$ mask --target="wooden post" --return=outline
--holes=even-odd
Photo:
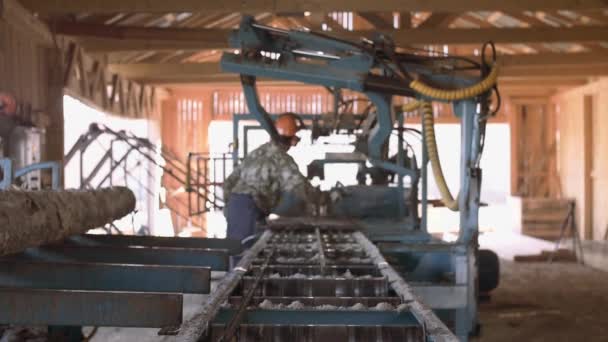
[[[593,115],[594,107],[593,105],[594,99],[592,95],[584,95],[583,124],[583,140],[584,138],[583,165],[584,170],[583,173],[584,177],[583,190],[583,202],[580,211],[582,215],[581,219],[583,226],[581,229],[582,238],[590,240],[594,239],[593,232],[593,186],[592,177],[593,157],[594,153],[593,148]]]
[[[45,48],[44,52],[46,68],[48,76],[48,83],[46,101],[46,108],[50,123],[46,132],[46,159],[63,163],[64,153],[64,110],[63,106],[64,86],[65,79],[63,58],[60,52],[53,48]],[[64,179],[60,176],[60,185],[63,186]]]
[[[520,108],[521,106],[517,105],[509,104],[507,109],[509,113],[508,115],[509,119],[510,133],[511,151],[511,195],[514,196],[518,195],[518,189],[520,173],[519,167],[520,155],[519,146],[519,142],[521,126],[521,119]]]

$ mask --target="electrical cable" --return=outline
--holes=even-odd
[[[490,42],[485,42],[482,47],[482,61],[480,67],[483,78],[480,82],[474,85],[454,90],[446,90],[433,87],[425,83],[419,79],[412,80],[409,84],[410,88],[422,95],[433,99],[445,101],[455,101],[475,97],[484,93],[495,87],[498,77],[498,65],[496,62],[496,51],[494,43]],[[486,58],[486,50],[491,47],[492,57],[492,61],[491,68],[488,64]],[[402,72],[407,75],[399,61],[395,59],[393,61]]]
[[[446,101],[453,101],[476,97],[493,88],[496,83],[498,76],[498,68],[497,64],[493,64],[491,71],[483,80],[476,84],[468,87],[454,90],[446,90],[432,87],[419,80],[415,80],[410,83],[410,88],[422,95],[434,99]]]

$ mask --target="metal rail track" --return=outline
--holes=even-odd
[[[408,285],[386,261],[378,250],[363,234],[340,225],[339,228],[313,226],[265,231],[255,245],[246,253],[237,266],[222,279],[215,292],[211,294],[196,316],[184,324],[176,338],[180,341],[216,341],[227,336],[226,330],[230,328],[231,341],[457,341],[456,337],[436,315],[416,298]]]

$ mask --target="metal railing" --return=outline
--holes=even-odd
[[[133,184],[144,192],[151,196],[156,196],[149,183],[136,175],[140,167],[144,167],[147,174],[151,176],[151,168],[159,168],[168,179],[163,185],[169,193],[178,193],[186,189],[198,189],[195,191],[188,191],[188,202],[175,196],[170,200],[165,201],[164,205],[177,216],[186,221],[209,210],[222,207],[218,193],[223,181],[209,181],[207,168],[198,167],[196,173],[190,166],[192,157],[188,155],[188,162],[184,163],[179,157],[164,148],[157,146],[148,139],[139,137],[124,131],[115,131],[100,124],[92,124],[87,132],[83,133],[65,156],[65,166],[78,156],[80,184],[80,188],[95,188],[114,185],[116,175],[124,176],[124,185]],[[109,138],[111,142],[102,147],[101,158],[89,168],[85,168],[84,153],[102,136]],[[208,164],[201,154],[191,154],[201,163]]]
[[[232,160],[232,152],[218,154],[202,153],[189,153],[187,161],[187,185],[186,190],[189,194],[188,199],[189,210],[191,215],[198,215],[213,210],[219,210],[224,208],[224,203],[222,187],[225,179],[233,169]]]
[[[2,179],[0,182],[0,190],[7,190],[15,181],[32,172],[39,171],[50,170],[51,174],[51,189],[55,190],[60,188],[60,184],[61,166],[59,162],[43,162],[29,165],[18,170],[14,170],[12,160],[5,158],[0,159],[0,168],[2,172]]]

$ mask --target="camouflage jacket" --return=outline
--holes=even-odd
[[[274,142],[268,142],[251,152],[247,156],[224,182],[223,188],[224,198],[227,204],[231,193],[248,194],[252,196],[257,206],[263,213],[270,214],[280,202],[282,193],[289,193],[308,203],[312,203],[314,195],[317,191],[301,173],[294,159],[284,150]]]

